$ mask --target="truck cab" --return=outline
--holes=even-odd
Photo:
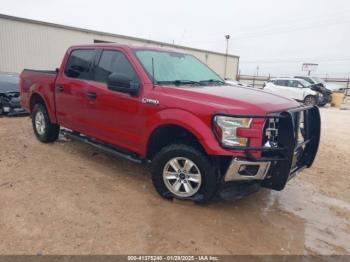
[[[49,143],[56,141],[60,133],[72,139],[76,139],[118,156],[139,163],[152,164],[152,180],[156,189],[161,196],[168,199],[176,198],[198,202],[207,202],[218,194],[222,196],[235,196],[258,190],[261,186],[281,191],[288,181],[303,169],[311,166],[317,152],[320,134],[320,120],[318,108],[313,106],[303,107],[291,99],[246,87],[227,85],[222,78],[194,56],[173,50],[112,44],[74,46],[68,49],[58,71],[23,70],[20,79],[22,106],[31,112],[34,133],[40,142]]]

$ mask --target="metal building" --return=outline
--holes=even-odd
[[[62,59],[67,48],[72,45],[83,44],[87,44],[99,42],[113,42],[123,44],[134,44],[148,46],[154,46],[181,50],[194,55],[205,63],[221,76],[225,77],[225,66],[227,58],[227,67],[226,78],[236,79],[239,61],[239,57],[234,55],[226,55],[221,53],[182,46],[150,40],[84,29],[44,22],[16,17],[0,14],[0,71],[5,72],[21,72],[24,68],[39,69],[46,69],[50,70],[59,67]]]

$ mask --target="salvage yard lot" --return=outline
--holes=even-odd
[[[324,107],[321,111],[322,121],[322,130],[320,150],[313,166],[291,181],[282,192],[264,190],[234,202],[213,202],[207,205],[199,205],[164,200],[155,191],[151,183],[149,167],[131,163],[101,152],[87,145],[61,138],[55,144],[43,144],[38,142],[33,134],[29,117],[19,118],[0,118],[0,254],[188,254],[350,254],[350,173],[349,169],[350,143],[350,112]]]

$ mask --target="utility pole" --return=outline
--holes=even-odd
[[[228,50],[230,35],[225,35],[226,41],[226,50],[225,65],[225,70],[224,77],[226,80],[227,76],[227,70],[228,54]]]

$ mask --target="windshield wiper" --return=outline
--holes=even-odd
[[[206,80],[201,80],[200,83],[212,83],[225,84],[225,82],[220,80],[214,79],[210,79]]]
[[[158,81],[155,83],[162,84],[166,84],[183,85],[202,85],[208,83],[214,84],[212,83],[221,84],[225,84],[225,82],[220,80],[214,79],[209,79],[207,80],[196,81],[190,80],[182,80],[162,81]]]
[[[157,81],[158,84],[167,84],[184,85],[192,85],[199,84],[201,83],[197,81],[187,80],[175,80],[171,81]]]

